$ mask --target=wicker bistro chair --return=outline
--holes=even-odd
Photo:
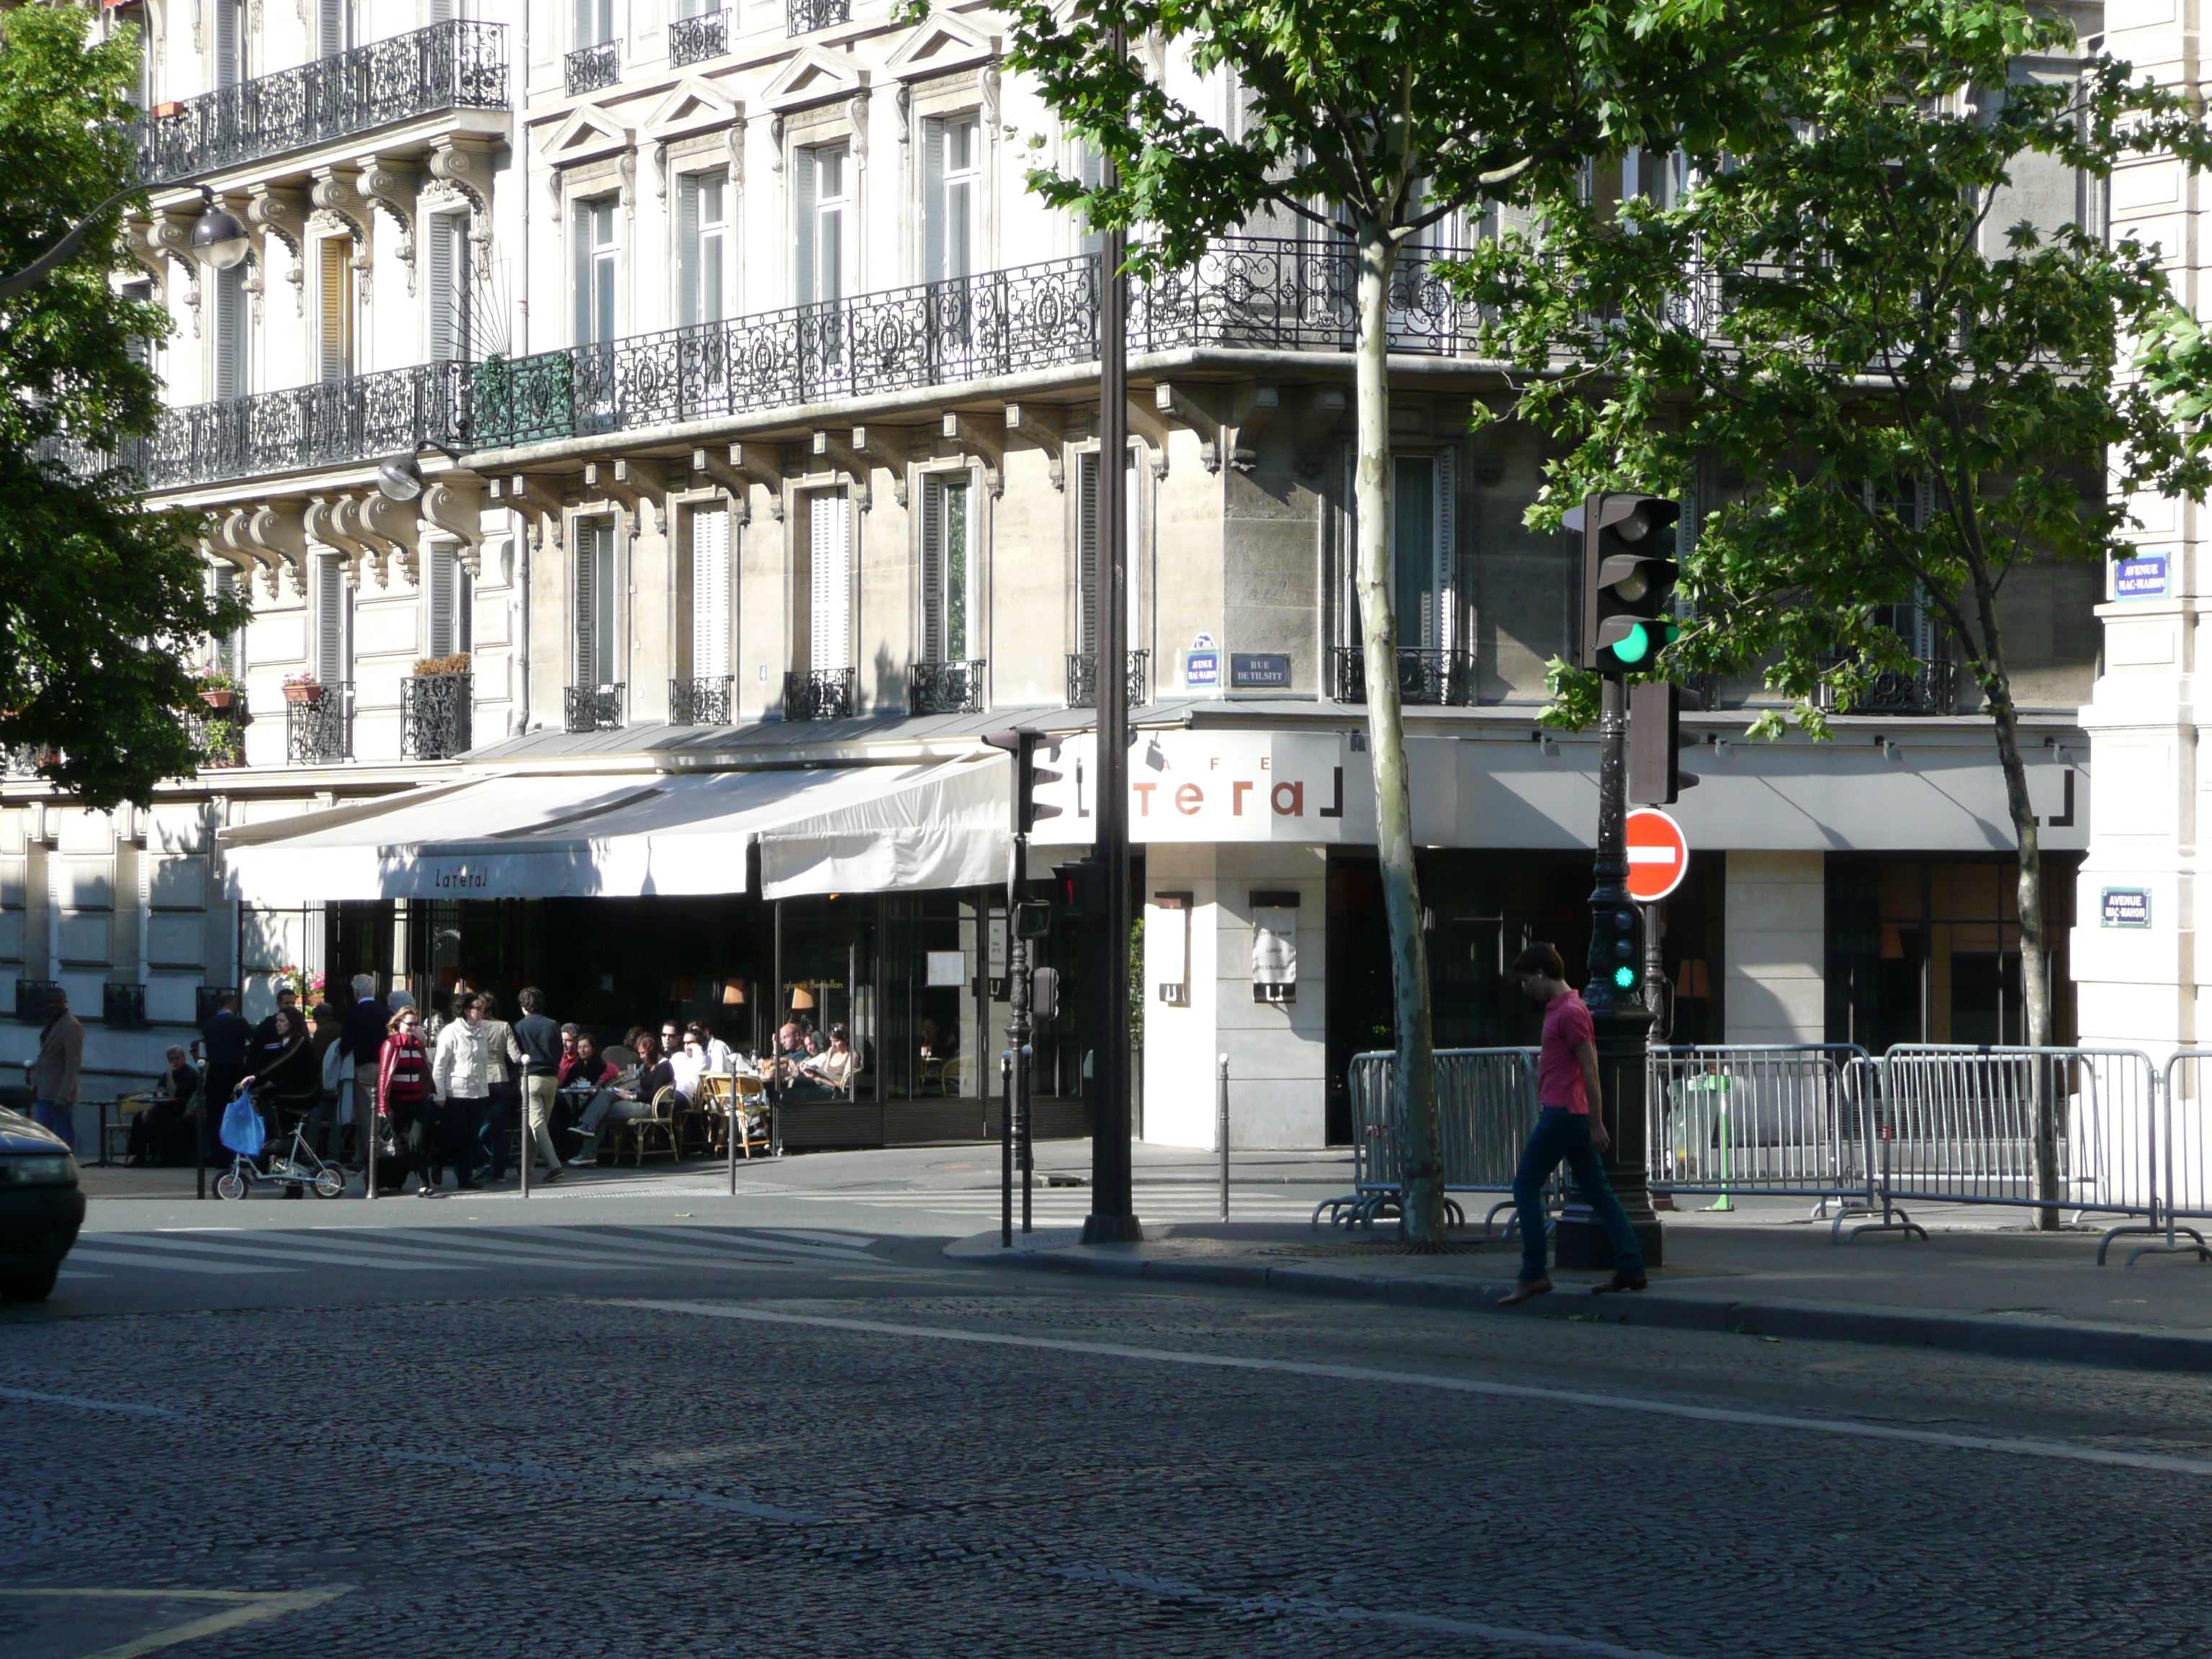
[[[683,1096],[672,1086],[664,1086],[652,1099],[652,1115],[624,1121],[619,1130],[629,1136],[633,1149],[634,1166],[641,1166],[650,1140],[659,1135],[672,1162],[682,1159],[678,1132],[678,1115],[684,1109]],[[619,1144],[615,1156],[618,1163]]]
[[[733,1099],[726,1121],[738,1136],[738,1147],[749,1160],[756,1146],[768,1150],[774,1143],[769,1115],[773,1109],[762,1079],[740,1073],[732,1079]]]
[[[706,1073],[700,1078],[695,1097],[678,1111],[678,1145],[708,1158],[720,1157],[726,1149],[726,1130],[732,1096],[733,1077],[725,1073]]]

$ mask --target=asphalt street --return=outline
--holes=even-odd
[[[2205,1577],[2188,1524],[2212,1497],[2212,1386],[2200,1379],[1595,1324],[1563,1297],[1547,1318],[1516,1319],[1017,1273],[945,1260],[940,1244],[988,1221],[916,1213],[951,1196],[908,1193],[897,1212],[865,1180],[834,1202],[787,1196],[749,1218],[679,1190],[532,1200],[178,1206],[106,1201],[51,1304],[0,1312],[0,1498],[8,1514],[0,1652],[13,1659],[182,1656],[1026,1655],[1923,1656],[2204,1653]]]

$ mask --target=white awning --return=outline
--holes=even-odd
[[[998,756],[945,763],[609,778],[508,775],[414,790],[385,799],[223,832],[221,838],[230,896],[264,905],[405,897],[465,899],[727,894],[746,890],[749,848],[762,843],[763,896],[959,886],[1003,881],[1007,861],[1006,760]]]

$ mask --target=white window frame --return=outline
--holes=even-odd
[[[470,214],[465,210],[430,214],[426,229],[428,289],[425,308],[428,331],[428,360],[431,362],[468,361],[474,354],[467,313],[471,300],[471,272],[469,254]]]
[[[853,501],[848,489],[840,487],[808,492],[808,617],[807,666],[813,673],[852,668],[854,629]],[[824,506],[834,506],[834,513],[823,514]]]
[[[958,280],[975,274],[981,241],[982,135],[979,112],[970,111],[925,118],[923,128],[921,282],[927,283]]]
[[[793,291],[800,304],[830,303],[847,296],[854,268],[854,229],[857,222],[852,191],[856,178],[849,142],[839,139],[799,149],[796,163],[797,222],[793,229],[797,259]],[[824,172],[834,163],[835,191],[824,190]]]
[[[732,605],[733,588],[734,526],[728,506],[716,502],[697,505],[687,510],[684,564],[689,609],[688,677],[696,680],[733,676]]]
[[[966,468],[925,472],[922,477],[922,512],[917,515],[921,544],[917,561],[921,582],[920,658],[924,661],[969,661],[979,659],[978,636],[980,590],[976,538],[976,499],[972,471]],[[960,595],[963,638],[957,652],[951,636],[950,602],[953,590],[946,532],[950,498],[957,493],[963,497]]]
[[[574,590],[570,608],[570,653],[573,684],[585,690],[625,684],[622,599],[623,586],[622,549],[614,518],[580,518],[571,525],[571,570]]]
[[[325,685],[349,684],[353,655],[353,589],[347,580],[349,561],[343,553],[320,550],[313,555],[313,672],[316,678]]]
[[[578,199],[573,205],[572,224],[574,295],[574,318],[576,345],[610,343],[621,337],[620,270],[622,254],[617,198],[610,195]]]
[[[735,245],[734,194],[725,171],[718,168],[684,174],[679,178],[677,258],[678,291],[677,313],[680,326],[710,324],[727,319]]]
[[[461,557],[459,544],[434,540],[426,548],[424,587],[427,654],[435,659],[472,652],[474,580]]]

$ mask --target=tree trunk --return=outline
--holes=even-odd
[[[1358,247],[1358,329],[1356,357],[1357,461],[1355,497],[1358,552],[1357,580],[1376,802],[1377,854],[1391,951],[1395,1054],[1393,1095],[1405,1192],[1402,1231],[1416,1244],[1442,1241],[1444,1201],[1440,1121],[1435,1092],[1433,1044],[1422,908],[1411,826],[1409,780],[1396,659],[1390,507],[1389,392],[1387,375],[1389,284],[1398,247],[1382,231],[1362,230]]]

